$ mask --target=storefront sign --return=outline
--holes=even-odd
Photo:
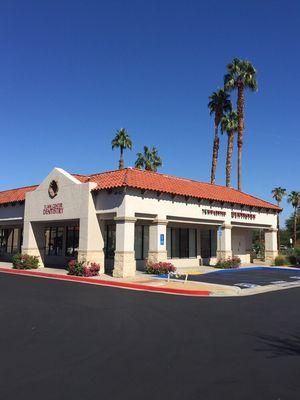
[[[231,216],[234,219],[239,218],[237,219],[253,220],[257,217],[255,216],[257,215],[248,213],[240,212],[233,212],[232,211]]]
[[[160,234],[160,245],[164,245],[165,239],[165,238],[164,234]]]
[[[205,215],[221,216],[224,217],[226,216],[226,211],[215,210],[207,209],[202,209],[202,213]]]
[[[44,205],[43,214],[43,215],[58,214],[62,214],[64,209],[63,208],[63,204],[61,203],[55,203],[57,204],[52,204]]]

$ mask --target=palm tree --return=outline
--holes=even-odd
[[[125,149],[132,149],[132,142],[130,137],[125,128],[121,128],[121,129],[117,131],[115,138],[111,141],[112,149],[119,148],[120,148],[120,152],[119,169],[123,169],[124,167],[124,156],[123,154]]]
[[[232,159],[234,143],[234,135],[237,131],[238,120],[237,113],[236,111],[232,111],[222,117],[221,122],[221,131],[222,133],[227,132],[228,138],[227,146],[226,167],[226,185],[227,187],[231,187],[231,181],[232,163]]]
[[[294,210],[294,218],[293,237],[293,244],[294,248],[296,246],[297,236],[297,223],[298,213],[300,206],[300,192],[294,191],[293,191],[289,194],[288,198],[288,202],[293,206]]]
[[[286,189],[279,187],[275,187],[272,191],[272,196],[276,201],[279,208],[280,206],[280,204],[284,196],[286,196]],[[277,241],[278,251],[280,251],[280,218],[279,213],[278,211],[277,218]]]
[[[135,163],[135,167],[139,169],[140,169],[144,168],[145,170],[152,171],[156,172],[158,167],[162,166],[162,159],[158,156],[158,152],[156,148],[152,147],[151,149],[146,146],[144,146],[144,152],[142,153],[137,153],[137,159]]]
[[[244,120],[244,93],[245,89],[249,89],[253,91],[257,91],[256,70],[250,62],[246,60],[241,60],[235,57],[232,62],[227,65],[227,69],[228,73],[224,77],[224,86],[226,90],[230,90],[237,89],[237,103],[238,125],[238,190],[242,190],[242,152],[243,142]]]
[[[219,139],[218,130],[220,122],[222,117],[226,112],[231,112],[232,106],[229,95],[224,89],[220,89],[216,92],[212,92],[214,93],[209,97],[209,101],[208,106],[210,113],[210,115],[214,114],[214,133],[213,152],[212,156],[211,177],[211,183],[214,184],[215,182],[216,171],[218,159],[219,147]]]

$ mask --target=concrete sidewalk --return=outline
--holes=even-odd
[[[0,272],[4,273],[54,279],[100,285],[117,287],[125,289],[139,290],[153,292],[191,296],[209,296],[213,294],[212,290],[214,285],[210,285],[197,283],[188,283],[168,281],[164,279],[159,279],[152,275],[148,275],[142,272],[137,271],[136,277],[130,278],[116,278],[105,274],[93,277],[80,277],[68,275],[66,270],[62,269],[46,268],[41,268],[34,270],[17,270],[12,268],[12,264],[0,262]]]
[[[300,282],[284,283],[245,289],[236,286],[203,282],[178,280],[174,279],[160,278],[157,276],[147,274],[141,271],[136,271],[136,276],[132,278],[116,278],[106,274],[88,278],[84,277],[79,277],[68,275],[66,270],[62,269],[48,268],[41,268],[34,270],[14,270],[11,263],[0,262],[0,272],[30,276],[70,281],[91,284],[116,287],[126,289],[165,293],[166,294],[173,294],[189,296],[215,296],[219,297],[236,296],[244,296],[257,294],[286,289],[300,286]],[[214,267],[200,267],[203,274],[216,271]],[[196,272],[191,270],[191,273]]]

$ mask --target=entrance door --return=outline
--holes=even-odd
[[[54,226],[45,228],[45,250],[44,263],[46,267],[60,268],[67,267],[64,264],[64,256],[63,252],[64,238],[64,227],[58,226]]]
[[[52,226],[45,228],[45,245],[44,264],[46,267],[59,268],[66,268],[69,261],[77,257],[79,242],[79,225],[71,225],[69,226]]]

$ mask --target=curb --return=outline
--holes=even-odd
[[[126,282],[108,281],[109,280],[96,279],[92,278],[75,276],[46,273],[29,270],[20,270],[0,267],[0,272],[16,275],[29,276],[47,278],[64,281],[68,281],[80,283],[84,283],[117,288],[128,289],[140,291],[151,292],[156,292],[166,294],[182,295],[187,296],[201,297],[210,296],[212,292],[205,290],[190,290],[184,289],[166,288],[158,287],[142,284]]]

